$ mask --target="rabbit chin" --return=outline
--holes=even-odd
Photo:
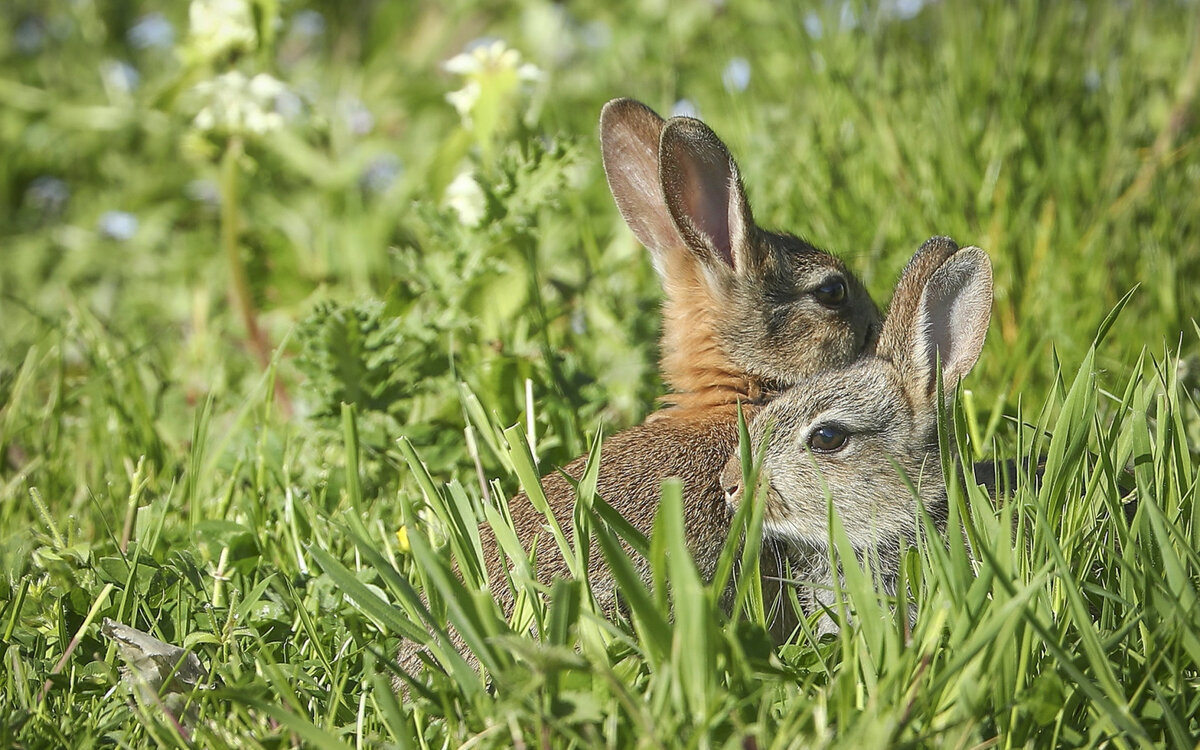
[[[826,542],[817,543],[774,534],[764,525],[764,547],[779,556],[779,571],[784,577],[780,580],[791,588],[802,612],[808,617],[817,616],[811,621],[814,635],[837,634],[841,622],[851,622],[855,616],[852,603],[843,609],[838,604],[837,588],[846,586],[840,564],[835,565]],[[899,538],[893,538],[882,542],[869,551],[856,549],[855,554],[860,564],[865,562],[878,594],[891,598],[896,597],[899,581]],[[908,604],[909,627],[915,625],[916,605]],[[794,626],[794,620],[785,616],[786,630]],[[781,603],[785,613],[790,605]],[[888,607],[894,611],[894,603]]]

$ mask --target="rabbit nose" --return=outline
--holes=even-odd
[[[738,483],[725,486],[725,498],[727,506],[731,509],[736,509],[741,503],[743,493],[741,483]]]
[[[876,323],[870,323],[867,327],[864,342],[865,347],[869,350],[874,350],[874,349],[878,342],[879,335],[881,331],[881,325]]]

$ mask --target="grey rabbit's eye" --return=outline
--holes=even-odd
[[[819,426],[813,430],[808,439],[808,445],[814,452],[823,453],[833,453],[842,449],[847,443],[849,436],[848,431],[837,425],[828,424]]]
[[[847,297],[847,289],[845,281],[839,278],[835,278],[825,282],[812,291],[814,296],[822,305],[829,307],[837,307],[844,303]]]

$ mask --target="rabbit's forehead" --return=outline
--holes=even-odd
[[[871,365],[850,369],[851,377],[840,377],[836,374],[830,376],[813,391],[814,395],[810,410],[812,419],[818,421],[836,421],[846,426],[860,429],[880,429],[896,422],[905,411],[906,402],[899,393],[892,369],[871,362]]]
[[[774,252],[775,269],[778,274],[803,286],[818,283],[831,274],[846,274],[846,268],[838,258],[792,235],[786,234],[771,234],[769,243]]]
[[[835,422],[857,430],[881,430],[904,418],[909,410],[894,369],[876,359],[841,369],[819,373],[808,382],[797,386],[779,397],[757,416],[756,425],[763,429],[771,423],[774,435],[796,437],[817,424]]]

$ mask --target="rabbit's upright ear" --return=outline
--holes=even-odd
[[[967,247],[953,254],[935,270],[925,283],[912,323],[903,370],[906,382],[926,396],[932,395],[936,387],[936,369],[939,362],[945,390],[950,394],[957,384],[975,365],[983,345],[990,318],[992,299],[992,272],[989,258],[984,251],[976,247]]]
[[[663,131],[660,144],[660,178],[666,205],[687,248],[709,267],[741,273],[758,260],[754,257],[752,243],[748,242],[754,225],[737,166],[724,144],[704,123],[691,118],[677,117],[669,120]]]
[[[940,360],[944,386],[948,394],[977,361],[989,323],[992,299],[992,279],[990,262],[985,252],[974,246],[960,250],[950,238],[938,237],[925,242],[904,269],[889,307],[876,349],[878,356],[892,362],[902,373],[906,387],[914,397],[925,400],[936,390],[937,364]]]
[[[639,241],[651,251],[655,266],[661,276],[665,274],[665,259],[668,254],[683,249],[683,244],[665,202],[659,176],[659,144],[665,121],[646,105],[632,99],[620,98],[608,102],[601,112],[600,125],[602,160],[609,187],[620,213]]]
[[[934,273],[955,253],[959,251],[958,245],[949,237],[933,237],[923,244],[905,266],[896,285],[879,337],[876,352],[885,359],[896,361],[906,358],[925,287]]]

